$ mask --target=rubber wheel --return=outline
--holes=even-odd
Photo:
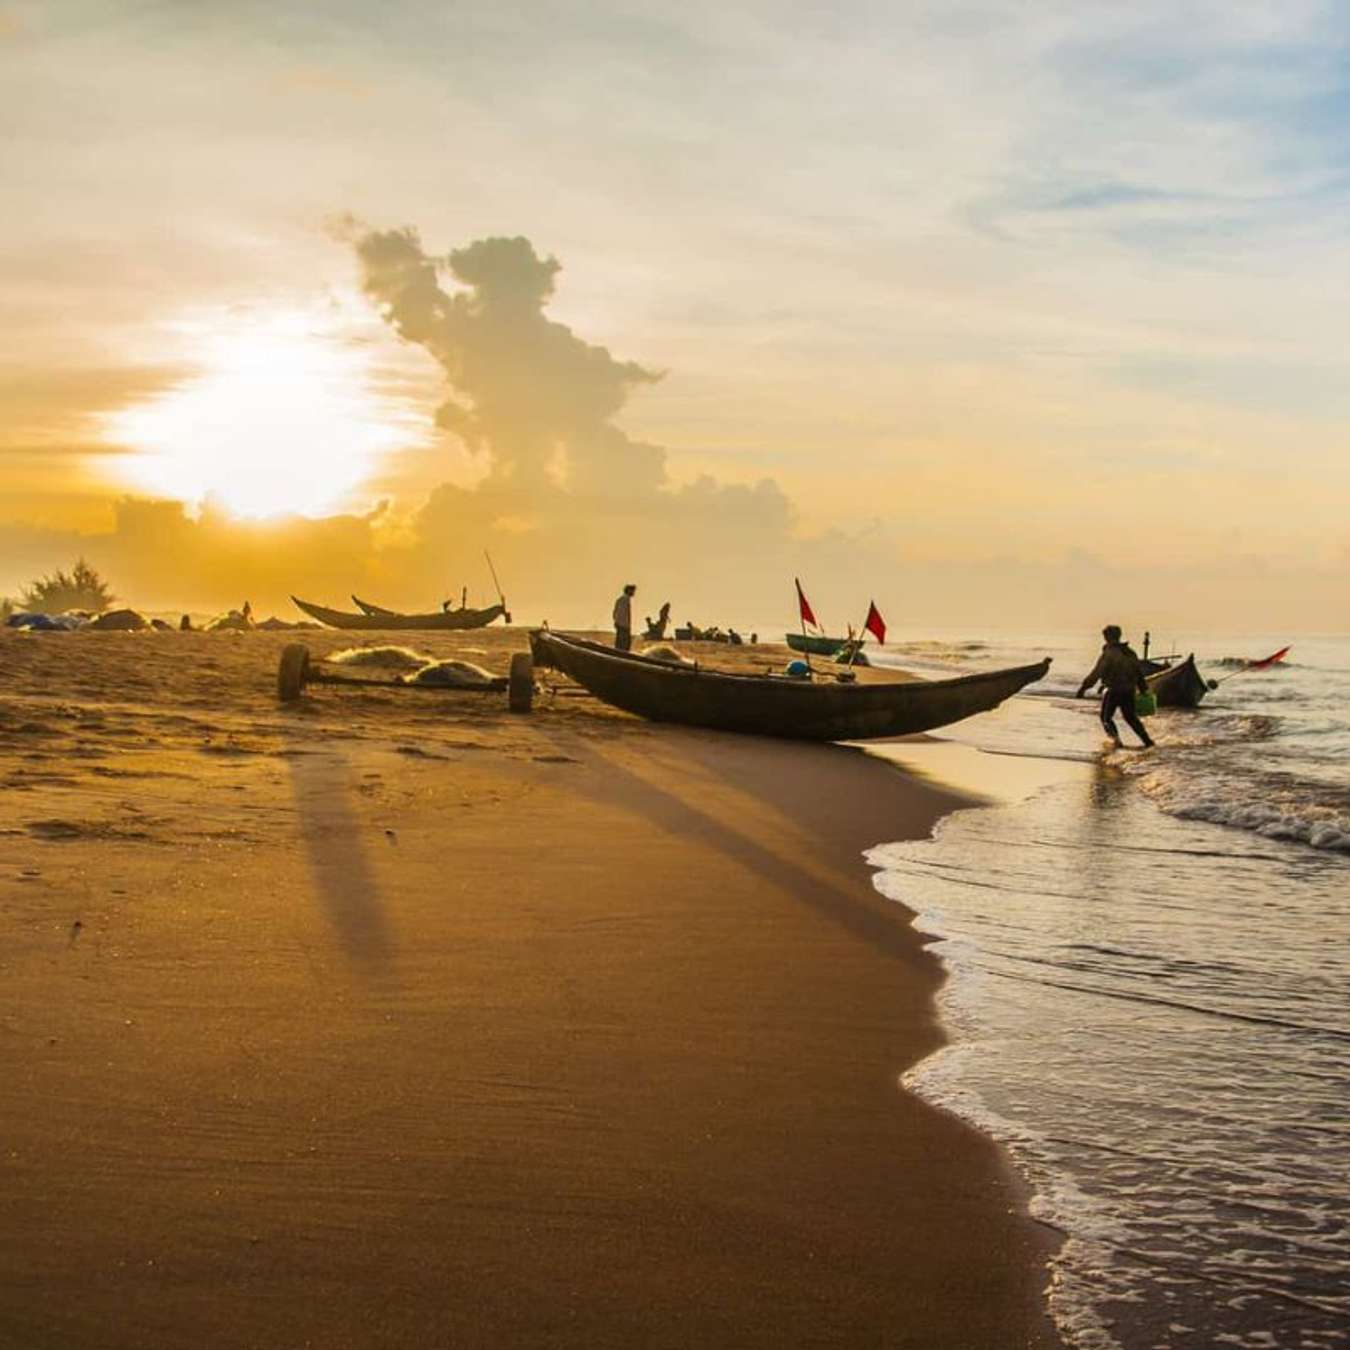
[[[512,656],[509,673],[508,688],[508,707],[511,712],[524,713],[531,711],[534,692],[533,661],[530,653],[520,652]]]
[[[309,676],[310,664],[310,655],[308,649],[302,644],[289,644],[282,652],[278,668],[278,697],[281,702],[286,703],[297,701]]]

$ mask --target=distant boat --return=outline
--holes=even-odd
[[[536,666],[553,668],[570,677],[606,703],[650,719],[728,731],[811,740],[853,740],[901,736],[940,727],[994,708],[1025,686],[1044,677],[1051,663],[1048,658],[1031,665],[937,681],[873,682],[833,679],[820,681],[709,670],[693,665],[675,665],[544,630],[533,631],[529,636]]]
[[[1193,653],[1182,661],[1146,676],[1146,683],[1155,696],[1160,707],[1173,707],[1196,708],[1211,687],[1198,672]]]
[[[845,644],[848,640],[844,638],[832,637],[821,635],[788,632],[785,636],[786,645],[792,650],[813,655],[834,656]]]
[[[862,642],[858,639],[833,638],[809,634],[786,633],[786,644],[790,649],[806,654],[828,657],[841,664],[868,666],[870,662],[862,651]]]
[[[481,610],[465,609],[419,614],[399,614],[387,611],[378,613],[347,613],[307,602],[292,596],[293,603],[303,612],[323,624],[337,629],[363,631],[417,630],[424,631],[451,631],[482,628],[506,613],[504,606],[499,604]]]

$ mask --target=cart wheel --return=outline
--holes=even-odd
[[[308,649],[302,644],[289,644],[282,652],[278,668],[278,697],[281,702],[286,703],[297,701],[310,674],[310,655]]]
[[[531,710],[534,692],[533,663],[530,653],[518,652],[513,655],[510,664],[508,688],[508,706],[510,711],[523,713]]]

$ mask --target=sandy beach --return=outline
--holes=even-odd
[[[900,907],[878,896],[861,851],[882,841],[921,837],[960,799],[854,750],[733,737],[644,724],[561,687],[516,717],[499,697],[319,688],[289,708],[276,702],[276,658],[297,636],[322,655],[357,634],[28,634],[0,633],[0,970],[7,995],[1,1020],[0,1345],[20,1347],[804,1346],[1049,1347],[1058,1344],[1041,1304],[1050,1239],[1025,1214],[1017,1187],[992,1143],[900,1089],[898,1077],[942,1041],[932,1005],[942,972]],[[402,635],[409,646],[505,670],[522,630]],[[782,659],[763,647],[737,660]]]

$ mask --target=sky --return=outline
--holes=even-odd
[[[131,602],[156,607],[285,603],[291,591],[334,605],[359,586],[400,607],[427,607],[461,583],[486,600],[482,549],[492,549],[522,619],[601,620],[624,580],[697,622],[793,620],[791,577],[800,573],[832,616],[879,601],[894,624],[1065,627],[1106,621],[1193,631],[1347,631],[1350,345],[1342,339],[1350,282],[1350,13],[1343,4],[1186,0],[804,4],[488,4],[0,0],[0,111],[6,207],[0,225],[0,595],[83,551]],[[372,269],[372,250],[404,239],[421,292]]]

